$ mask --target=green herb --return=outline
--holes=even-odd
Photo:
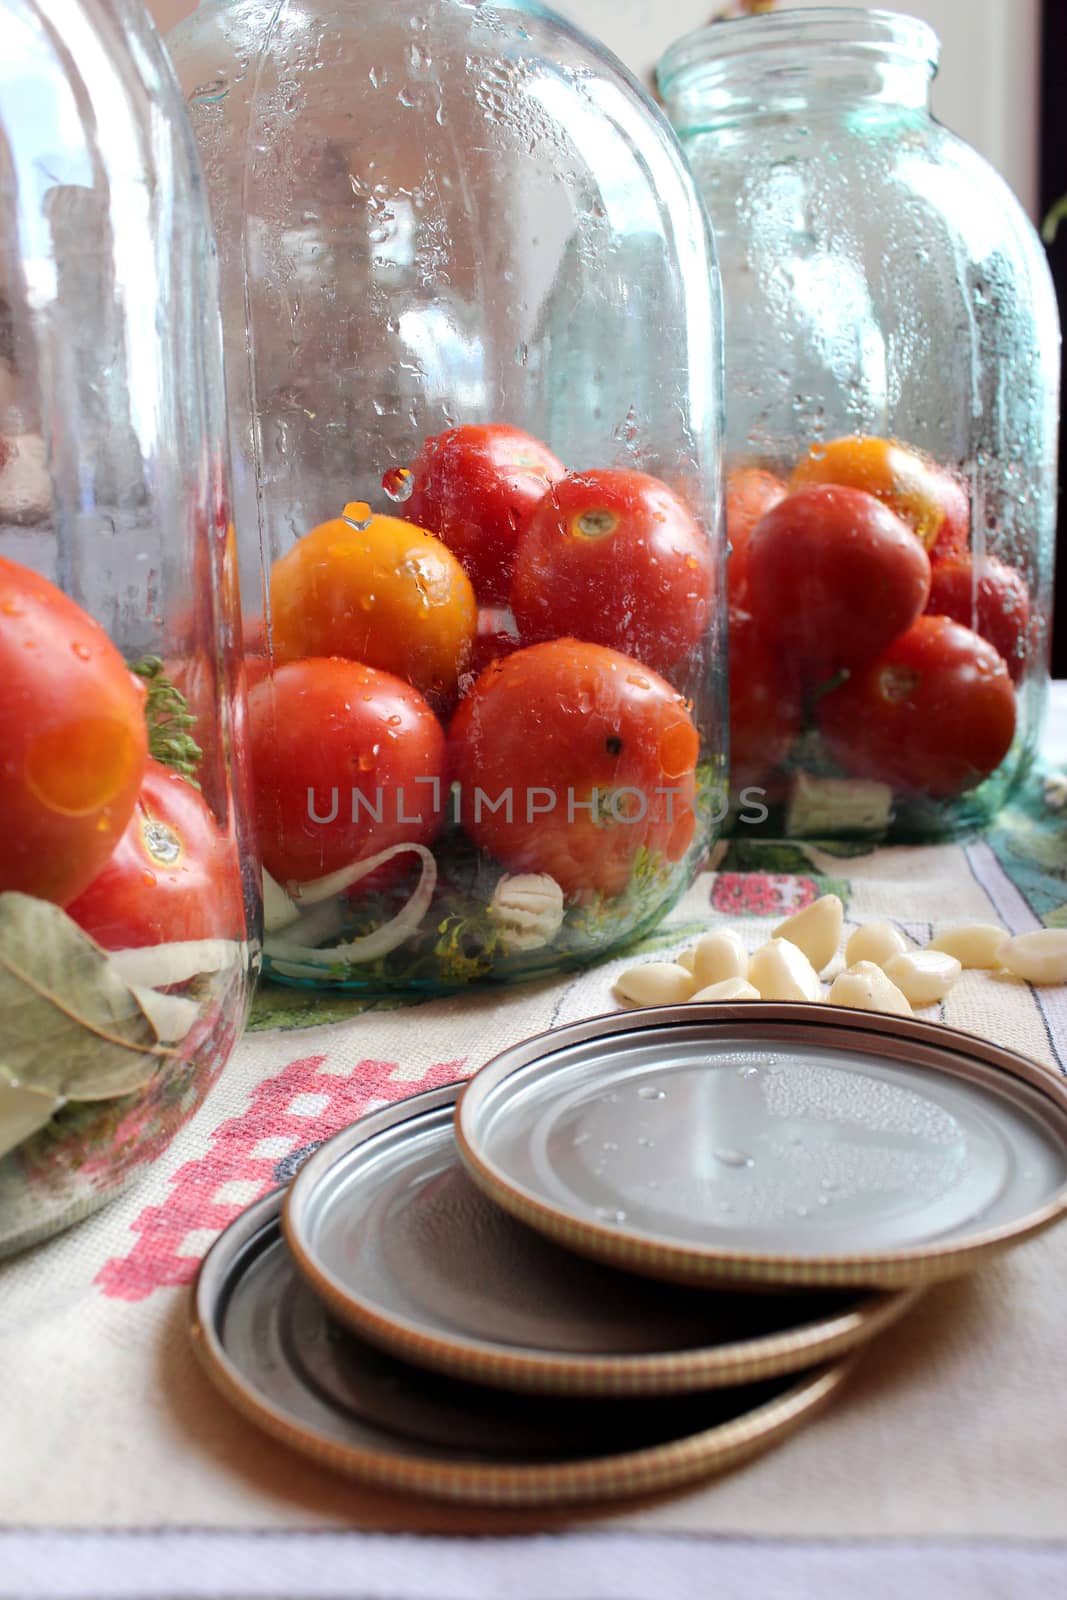
[[[133,673],[144,680],[147,686],[145,713],[149,734],[149,753],[154,759],[178,772],[199,788],[195,775],[204,752],[191,733],[198,720],[190,710],[186,698],[165,675],[162,661],[157,657],[147,657],[131,666]]]

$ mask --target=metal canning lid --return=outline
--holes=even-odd
[[[513,1215],[572,1249],[657,1278],[687,1282],[806,1286],[916,1287],[962,1273],[1067,1214],[1067,1081],[1019,1054],[940,1024],[832,1007],[762,1002],[654,1008],[597,1018],[539,1035],[500,1054],[475,1075],[457,1102],[457,1140],[473,1180]]]
[[[232,1404],[267,1433],[318,1462],[383,1488],[458,1502],[504,1505],[550,1505],[644,1494],[678,1486],[749,1459],[787,1433],[830,1398],[848,1371],[849,1361],[759,1383],[674,1397],[557,1399],[503,1392],[439,1376],[401,1362],[354,1336],[335,1322],[295,1269],[280,1229],[281,1190],[251,1205],[221,1236],[203,1262],[193,1293],[192,1332],[195,1348],[209,1375]]]
[[[753,1381],[827,1360],[880,1331],[910,1307],[914,1294],[861,1292],[741,1295],[667,1286],[652,1290],[646,1280],[578,1258],[518,1222],[484,1196],[462,1167],[454,1137],[454,1107],[462,1084],[453,1084],[376,1111],[334,1136],[304,1164],[285,1198],[282,1227],[297,1269],[334,1314],[362,1336],[414,1364],[501,1388],[555,1394],[667,1394]]]

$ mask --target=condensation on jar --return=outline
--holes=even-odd
[[[487,7],[437,0],[410,9],[356,0],[245,2],[204,6],[169,37],[204,162],[218,236],[247,633],[258,642],[249,710],[258,830],[269,880],[267,972],[283,981],[369,992],[449,991],[478,981],[522,978],[591,960],[653,923],[687,886],[725,814],[724,561],[719,523],[721,348],[713,250],[690,173],[670,129],[596,44],[532,6]]]
[[[929,92],[940,50],[934,33],[914,17],[826,7],[715,24],[674,44],[659,64],[659,85],[715,228],[725,305],[726,475],[734,823],[801,835],[848,833],[922,839],[985,824],[1027,769],[1034,754],[1047,682],[1055,507],[1059,345],[1056,304],[1042,246],[1018,202],[992,167],[929,115]]]

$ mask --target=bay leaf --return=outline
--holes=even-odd
[[[131,989],[116,972],[107,954],[56,905],[16,892],[0,893],[0,1080],[47,1095],[79,1101],[108,1100],[143,1088],[157,1072],[162,1051],[154,1028]]]
[[[63,1102],[56,1097],[0,1081],[0,1159],[46,1125]]]

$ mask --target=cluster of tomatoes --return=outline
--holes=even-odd
[[[234,841],[222,832],[194,784],[150,757],[145,709],[146,689],[97,622],[47,579],[19,564],[0,557],[0,774],[0,892],[16,891],[57,903],[106,949],[138,947],[180,940],[239,936],[244,924],[240,874]]]
[[[970,515],[967,493],[952,473],[920,452],[894,440],[852,435],[811,448],[786,480],[759,468],[743,467],[727,477],[727,529],[729,542],[731,766],[735,788],[774,780],[810,718],[831,760],[848,776],[882,781],[900,793],[948,800],[972,788],[1000,765],[1013,741],[1016,717],[1014,686],[1026,669],[1032,614],[1027,586],[1020,572],[989,556],[977,564],[969,553]]]
[[[542,443],[512,426],[460,426],[425,441],[414,462],[383,480],[403,516],[374,514],[361,502],[309,532],[274,564],[270,576],[272,671],[262,660],[248,699],[258,828],[266,869],[281,882],[307,883],[402,842],[428,843],[451,821],[509,871],[550,873],[568,896],[615,895],[627,885],[640,849],[677,862],[694,838],[698,738],[684,688],[709,628],[715,573],[707,537],[677,493],[654,477],[630,470],[569,471]]]

